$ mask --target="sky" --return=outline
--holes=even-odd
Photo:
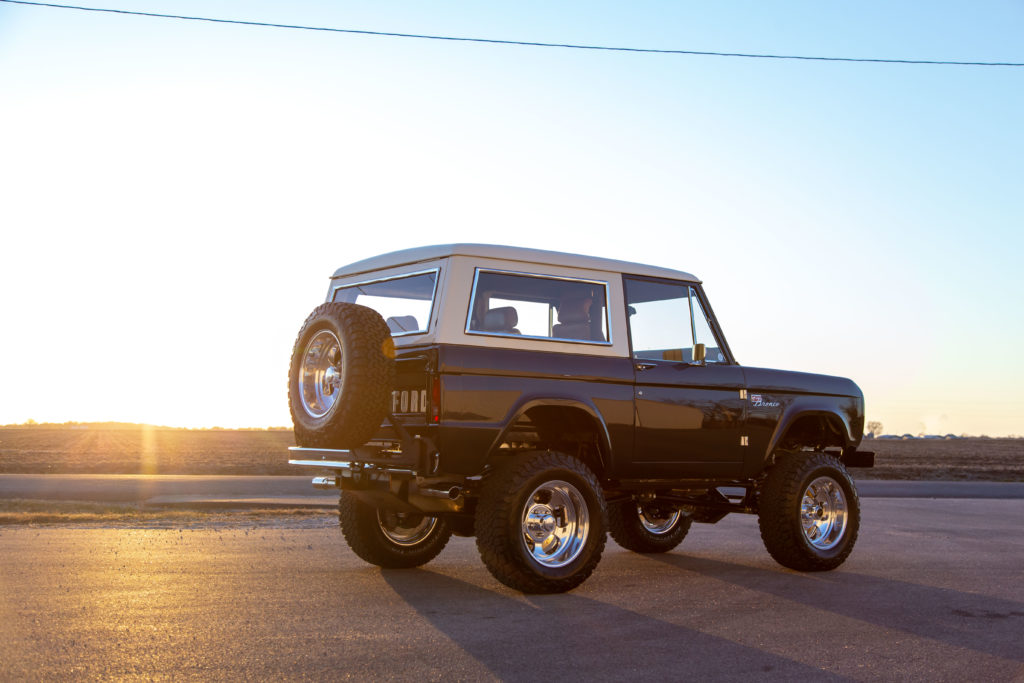
[[[699,275],[739,363],[849,376],[864,390],[868,420],[883,422],[885,433],[1024,434],[1021,297],[1024,293],[1024,68],[844,63],[605,52],[408,39],[180,21],[0,3],[0,293],[0,423],[114,420],[189,427],[290,426],[285,385],[291,348],[303,319],[326,295],[329,275],[339,266],[386,251],[430,244],[485,242],[591,254],[675,268]],[[81,0],[89,6],[374,31],[683,50],[879,58],[1024,62],[1024,3],[994,2],[436,2]]]

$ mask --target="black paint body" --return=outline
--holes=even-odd
[[[761,474],[772,451],[779,447],[789,428],[801,420],[828,419],[833,426],[832,445],[851,455],[860,443],[864,420],[863,399],[860,389],[849,379],[805,373],[742,367],[734,363],[698,364],[576,354],[451,345],[404,348],[399,364],[399,389],[418,390],[428,386],[431,376],[441,379],[439,424],[428,425],[425,416],[400,416],[407,426],[430,437],[439,448],[442,471],[469,476],[479,474],[505,443],[521,417],[540,405],[568,408],[589,419],[597,435],[603,480],[610,482],[665,480],[747,481]]]

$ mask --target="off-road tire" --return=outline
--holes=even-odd
[[[692,524],[692,519],[684,514],[679,514],[672,525],[662,531],[654,531],[645,526],[641,517],[638,502],[631,500],[627,500],[608,505],[608,527],[610,535],[623,548],[639,553],[663,553],[673,550],[684,540]]]
[[[859,500],[854,485],[845,468],[836,458],[823,453],[794,452],[777,454],[776,459],[758,493],[759,525],[762,540],[770,555],[781,565],[799,571],[825,571],[834,569],[842,564],[852,551],[858,534],[860,517]],[[820,481],[827,490],[831,486],[843,496],[844,522],[841,531],[834,531],[835,539],[827,543],[821,542],[816,546],[805,531],[804,523],[822,515],[822,506],[814,506],[814,496],[807,496],[807,505],[805,510],[805,495],[810,492],[809,486]]]
[[[293,349],[289,374],[289,405],[293,421],[296,442],[298,446],[345,449],[360,446],[373,437],[387,414],[389,401],[394,383],[394,345],[387,324],[375,310],[355,304],[330,302],[318,306],[307,318],[298,335]],[[330,395],[320,397],[327,406],[321,411],[311,409],[318,386],[324,386],[322,379],[325,373],[302,372],[318,364],[331,366],[326,369],[332,373],[336,384],[328,387]],[[320,359],[316,340],[337,341],[339,352],[337,362]]]
[[[339,525],[349,546],[356,555],[367,562],[385,568],[412,568],[420,566],[435,558],[444,548],[451,536],[451,531],[443,518],[436,518],[412,515],[411,525],[423,519],[434,525],[422,538],[409,545],[400,545],[388,537],[381,528],[381,519],[377,508],[361,501],[353,494],[342,491],[339,500]]]
[[[513,458],[485,477],[478,502],[475,529],[478,549],[484,563],[495,578],[507,586],[525,593],[561,593],[575,588],[590,576],[599,561],[606,542],[606,512],[600,484],[591,470],[579,460],[566,454],[549,451],[534,451]],[[576,555],[561,566],[547,566],[533,556],[528,548],[524,528],[527,509],[540,502],[531,497],[549,482],[561,482],[569,485],[579,496],[580,513],[586,517],[586,529]]]

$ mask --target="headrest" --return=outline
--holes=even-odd
[[[516,326],[518,322],[518,313],[514,307],[509,306],[492,309],[485,314],[484,325],[484,330],[510,330]]]
[[[414,331],[419,331],[419,326],[415,316],[395,316],[387,318],[386,322],[389,328],[392,333],[398,333]]]
[[[589,311],[592,304],[592,298],[588,296],[582,297],[568,297],[562,300],[558,309],[558,322],[564,324],[574,324],[590,322],[590,318]]]

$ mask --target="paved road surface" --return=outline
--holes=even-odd
[[[0,476],[0,499],[22,498],[26,499],[49,500],[166,504],[216,503],[239,504],[253,500],[286,504],[323,504],[334,507],[338,495],[336,491],[322,491],[311,488],[311,476],[217,476],[195,475],[52,475],[6,474]]]
[[[455,538],[440,557],[422,570],[384,571],[362,563],[346,549],[336,528],[253,527],[169,530],[0,527],[0,680],[107,678],[247,679],[548,680],[1022,680],[1024,667],[1024,500],[918,500],[865,498],[863,524],[857,549],[841,570],[823,574],[797,574],[775,565],[761,547],[754,517],[734,515],[713,526],[697,525],[679,551],[660,556],[639,556],[610,544],[594,576],[570,595],[527,597],[501,587],[482,567],[471,539]]]
[[[317,491],[310,486],[311,476],[273,476],[119,475],[46,475],[0,474],[0,499],[22,498],[44,500],[63,500],[144,503],[170,505],[227,505],[261,504],[298,505],[333,507],[336,503],[337,491]],[[857,484],[861,497],[936,498],[1011,498],[1024,499],[1024,482],[866,481]]]

